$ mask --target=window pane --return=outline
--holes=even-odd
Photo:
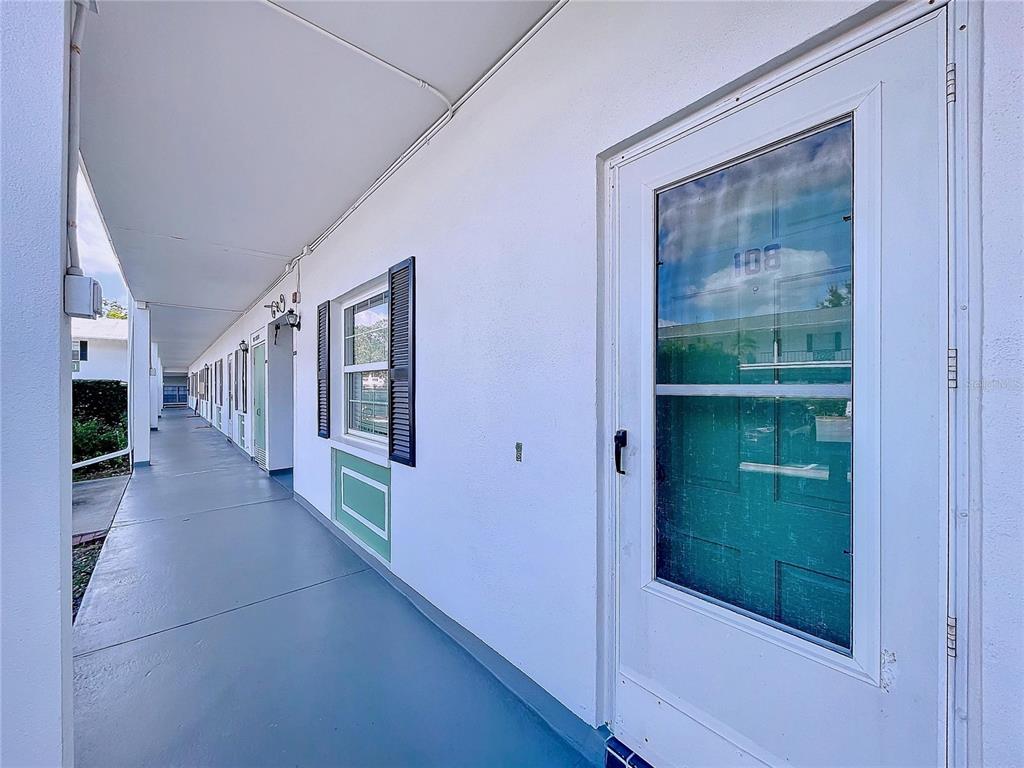
[[[657,578],[849,649],[851,621],[851,432],[850,401],[843,399],[807,399],[661,396],[657,398]]]
[[[852,123],[846,121],[662,192],[657,197],[658,235],[657,382],[663,384],[846,383],[851,381],[852,341]]]
[[[852,416],[850,400],[821,398],[812,390],[803,398],[743,397],[730,386],[748,384],[814,384],[852,382],[852,209],[853,203],[852,122],[844,121],[658,194],[657,383],[722,385],[717,396],[674,395],[657,397],[656,574],[659,579],[849,651],[851,647],[851,454]]]
[[[345,309],[345,364],[350,365],[387,361],[387,336],[388,320],[387,293],[385,292]]]
[[[385,321],[385,327],[346,339],[346,365],[387,362],[387,330]]]
[[[347,424],[349,429],[385,437],[388,432],[388,377],[386,369],[346,374],[346,387],[348,399]]]

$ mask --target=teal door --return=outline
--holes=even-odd
[[[255,346],[253,352],[253,388],[254,406],[253,439],[254,455],[259,465],[265,468],[266,464],[266,346],[264,342]]]

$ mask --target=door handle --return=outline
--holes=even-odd
[[[619,474],[626,474],[622,468],[622,450],[627,444],[627,430],[620,429],[615,432],[613,440],[615,461],[615,471]]]

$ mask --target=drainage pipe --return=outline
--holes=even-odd
[[[77,0],[72,4],[75,12],[72,28],[70,47],[68,122],[67,169],[67,184],[66,207],[68,256],[66,270],[68,274],[82,275],[78,250],[77,231],[77,189],[80,143],[80,78],[81,46],[84,35],[85,16],[87,11],[85,4]]]

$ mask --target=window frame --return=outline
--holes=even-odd
[[[340,301],[340,356],[340,389],[342,401],[341,418],[342,434],[344,438],[352,439],[387,449],[390,430],[390,401],[384,401],[387,430],[383,436],[354,428],[350,424],[350,411],[349,374],[377,371],[382,371],[388,380],[390,376],[389,350],[390,346],[390,296],[387,274],[384,274],[363,289]],[[378,296],[383,296],[382,304],[387,322],[385,329],[385,350],[382,360],[369,363],[347,364],[347,344],[348,336],[346,331],[348,314],[357,305]]]
[[[219,359],[214,362],[214,404],[218,406],[222,406],[222,387],[223,361]]]
[[[241,350],[241,363],[240,367],[241,383],[240,401],[241,405],[240,411],[244,414],[248,414],[249,366],[249,349]]]
[[[81,362],[88,361],[88,339],[73,339],[71,356],[72,362]]]

